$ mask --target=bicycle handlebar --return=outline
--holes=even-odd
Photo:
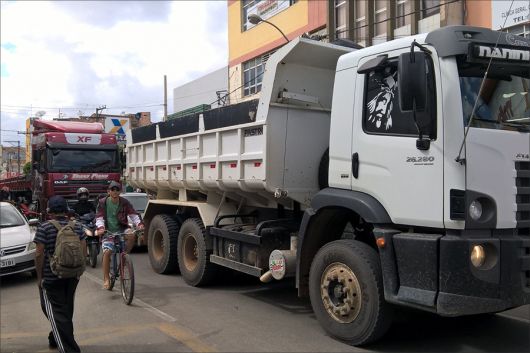
[[[131,232],[111,232],[107,230],[106,229],[102,235],[103,236],[117,236],[121,238],[127,235],[131,234],[136,236],[142,231],[140,230],[134,230]]]

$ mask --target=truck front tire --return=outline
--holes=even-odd
[[[176,272],[178,270],[177,247],[177,239],[179,232],[179,224],[169,215],[161,214],[163,215],[156,215],[150,223],[148,235],[148,250],[149,258],[152,268],[156,273],[165,274]]]
[[[183,222],[180,228],[177,247],[179,267],[182,276],[186,283],[192,286],[199,286],[209,284],[215,275],[217,268],[215,264],[210,263],[209,258],[211,251],[207,250],[206,240],[207,234],[202,220],[198,218],[190,218]]]
[[[331,335],[350,344],[357,346],[373,342],[385,334],[391,324],[391,306],[385,302],[380,262],[376,251],[365,244],[358,241],[346,240],[339,240],[328,243],[319,250],[313,260],[310,271],[309,286],[311,303],[315,314],[322,327]]]

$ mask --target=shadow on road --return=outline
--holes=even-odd
[[[8,275],[0,277],[0,286],[3,287],[8,287],[13,288],[19,286],[25,285],[28,281],[31,282],[35,282],[35,286],[37,284],[36,277],[31,274],[31,272],[22,272],[16,274]]]
[[[526,352],[530,351],[528,324],[524,322],[492,314],[488,314],[453,318],[442,317],[432,314],[419,312],[403,309],[399,309],[394,323],[387,334],[381,341],[364,348],[380,352],[395,352],[399,351],[414,352],[484,351],[495,352]]]
[[[309,298],[299,298],[297,292],[295,285],[294,280],[285,280],[280,282],[273,282],[256,286],[252,289],[243,292],[242,294],[246,296],[266,303],[282,309],[292,314],[312,314],[313,313]]]

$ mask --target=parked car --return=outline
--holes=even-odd
[[[139,213],[141,218],[143,219],[143,215],[147,206],[149,199],[149,195],[145,193],[133,192],[127,192],[129,193],[124,193],[120,195],[129,201],[132,205],[135,210]],[[137,238],[136,246],[146,246],[147,244],[144,237],[142,232]],[[129,219],[129,223],[132,227],[132,223]]]
[[[33,240],[36,228],[40,220],[35,219],[27,220],[13,204],[6,202],[0,202],[0,276],[35,270],[34,260],[35,246]]]

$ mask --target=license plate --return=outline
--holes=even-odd
[[[5,260],[1,260],[0,263],[0,268],[8,267],[16,265],[14,259],[7,259]]]

